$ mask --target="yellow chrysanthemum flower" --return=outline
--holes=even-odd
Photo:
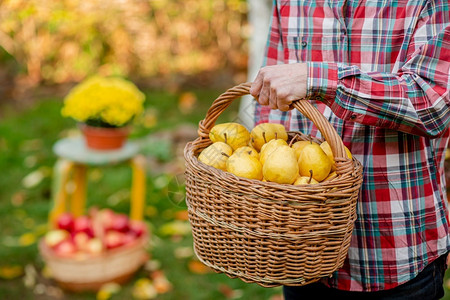
[[[110,126],[117,127],[123,126],[130,122],[133,118],[143,112],[143,104],[146,96],[131,82],[121,78],[108,78],[96,76],[88,79],[75,86],[64,99],[64,105],[61,112],[63,116],[72,118],[80,122],[93,123],[93,122],[106,124]]]

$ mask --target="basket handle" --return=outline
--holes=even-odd
[[[337,174],[342,174],[352,172],[353,168],[352,160],[347,157],[342,140],[332,125],[328,121],[309,101],[297,100],[292,105],[306,117],[312,121],[319,130],[324,138],[329,144],[333,154],[336,164],[336,170]],[[248,94],[252,83],[247,81],[229,89],[218,97],[212,104],[206,114],[205,118],[199,122],[199,126],[198,133],[201,141],[209,140],[209,133],[220,115],[235,99]]]

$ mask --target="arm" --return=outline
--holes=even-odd
[[[358,67],[335,63],[308,63],[309,74],[308,79],[307,97],[317,97],[326,103],[338,117],[363,124],[387,128],[413,134],[433,137],[437,137],[445,131],[450,121],[449,77],[450,69],[450,24],[415,52],[396,74],[375,72],[362,72]]]
[[[321,100],[329,106],[338,117],[368,125],[383,127],[414,134],[436,137],[444,132],[450,121],[449,76],[450,68],[450,35],[449,12],[441,9],[443,5],[436,5],[424,10],[421,20],[424,24],[416,29],[416,35],[425,35],[427,40],[419,49],[412,53],[407,53],[409,58],[397,73],[363,72],[355,66],[333,63],[310,62],[306,64],[285,65],[285,70],[280,67],[267,67],[262,69],[255,80],[251,92],[254,97],[261,97],[258,101],[262,104],[271,104],[271,108],[287,109],[293,100],[306,97]],[[288,86],[290,90],[283,89],[282,86]],[[297,71],[287,72],[294,69]]]

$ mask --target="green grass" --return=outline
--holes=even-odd
[[[44,233],[51,202],[51,190],[52,168],[57,158],[51,150],[54,143],[76,127],[74,121],[60,117],[62,100],[56,99],[41,99],[32,107],[19,112],[7,107],[3,107],[5,116],[0,123],[0,299],[58,299],[51,294],[56,286],[53,281],[43,278],[41,274],[44,264],[38,253],[37,247],[33,238],[39,238]],[[165,275],[173,287],[168,293],[158,295],[157,299],[237,299],[270,299],[273,295],[281,295],[281,288],[263,288],[254,284],[247,284],[237,279],[232,279],[222,274],[211,273],[203,274],[193,271],[189,266],[193,258],[189,251],[192,247],[192,238],[190,234],[181,234],[170,236],[164,233],[164,229],[176,219],[176,213],[186,209],[182,196],[183,188],[175,179],[177,174],[166,173],[161,169],[148,169],[146,202],[147,206],[145,217],[152,232],[152,245],[149,249],[150,258]],[[196,125],[203,118],[213,99],[220,94],[220,91],[193,91],[198,100],[190,113],[183,112],[178,106],[179,94],[160,91],[147,92],[147,107],[156,117],[157,121],[155,125],[149,128],[137,124],[132,137],[143,140],[150,135],[165,131],[175,131],[178,125],[186,123]],[[130,169],[126,166],[103,168],[91,168],[89,172],[88,197],[88,206],[112,207],[116,211],[127,213],[129,208]],[[159,161],[162,166],[175,160],[175,154],[171,149],[171,141],[162,139],[153,144],[144,145],[144,154]],[[149,277],[151,271],[142,269],[110,299],[132,299],[132,293],[135,282],[139,279]],[[77,294],[64,292],[59,299],[96,299],[96,293],[87,293]],[[238,103],[234,103],[220,117],[219,122],[236,119]],[[17,274],[11,279],[5,279],[9,267],[16,267],[28,270]],[[42,177],[30,186],[24,186],[23,178],[32,178],[39,173]],[[181,251],[188,252],[187,255],[176,255]],[[450,298],[447,288],[445,300]],[[227,292],[231,291],[235,294],[226,296]],[[37,270],[36,276],[29,270]],[[42,287],[46,287],[42,295]]]

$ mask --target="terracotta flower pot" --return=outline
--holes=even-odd
[[[130,127],[113,128],[99,127],[95,127],[84,124],[83,123],[80,127],[85,139],[87,147],[94,150],[116,150],[121,148],[125,143],[128,137],[130,131]]]

